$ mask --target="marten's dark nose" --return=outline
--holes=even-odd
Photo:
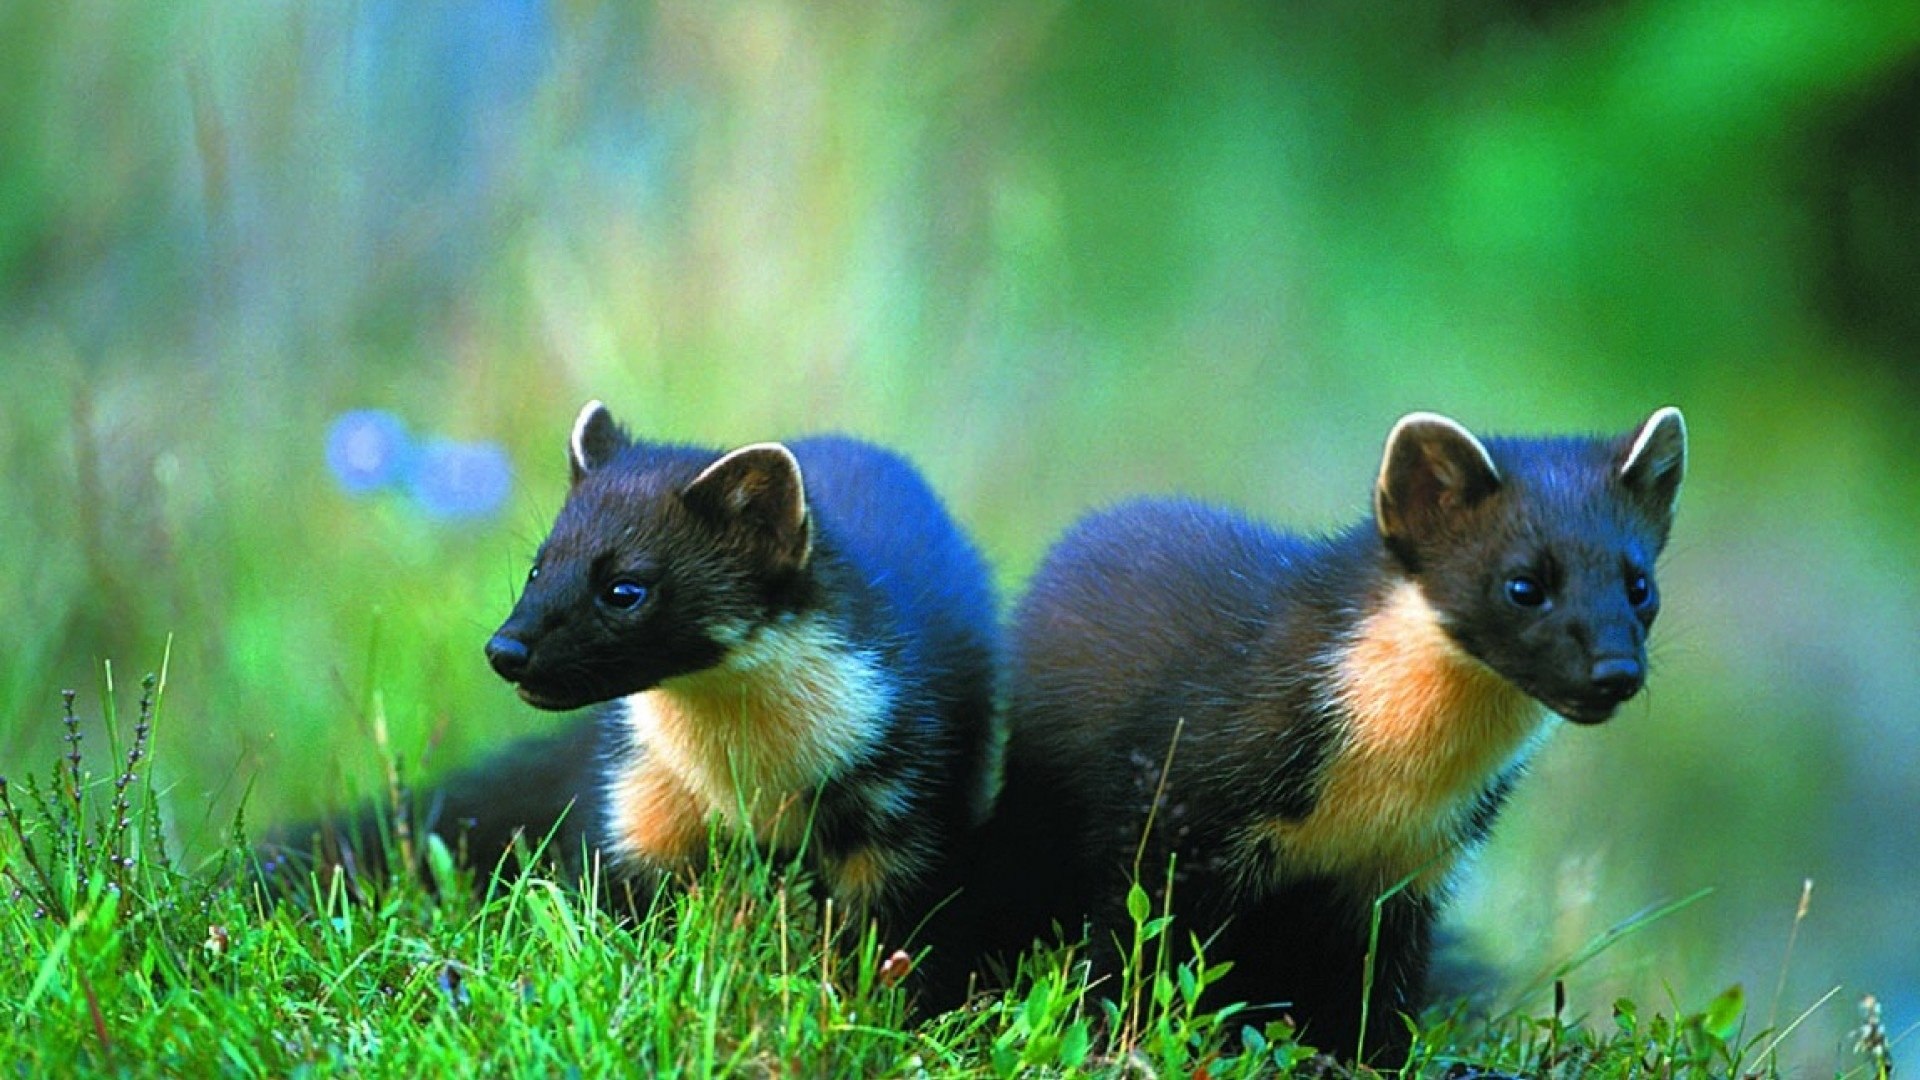
[[[503,678],[511,682],[518,682],[525,673],[529,664],[530,650],[525,643],[504,633],[496,633],[487,643],[485,653],[493,669]]]
[[[1595,662],[1590,673],[1590,680],[1596,692],[1617,702],[1623,702],[1634,696],[1642,686],[1645,672],[1643,663],[1636,658],[1605,658]]]

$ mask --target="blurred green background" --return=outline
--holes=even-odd
[[[518,704],[480,657],[564,491],[563,438],[580,402],[597,395],[643,434],[721,445],[837,428],[901,447],[924,467],[994,560],[1010,597],[1058,530],[1087,508],[1132,492],[1186,490],[1310,529],[1361,515],[1385,431],[1403,410],[1439,409],[1482,431],[1625,430],[1662,403],[1685,408],[1694,439],[1648,694],[1608,727],[1561,732],[1506,816],[1458,910],[1485,949],[1523,981],[1640,907],[1711,885],[1714,895],[1608,953],[1570,980],[1574,1006],[1601,1017],[1615,994],[1696,1008],[1728,982],[1746,983],[1757,1022],[1788,1019],[1842,985],[1790,1046],[1810,1062],[1832,1061],[1864,992],[1881,995],[1896,1034],[1920,1019],[1920,528],[1912,419],[1920,399],[1920,4],[1799,0],[1450,0],[1437,4],[622,4],[531,0],[310,5],[18,0],[0,7],[0,701],[0,771],[39,767],[57,743],[58,689],[96,686],[101,658],[133,676],[174,651],[159,761],[182,842],[206,851],[242,800],[255,824],[311,812],[379,784],[376,712],[411,776],[452,768],[504,737],[553,723]],[[419,436],[499,443],[516,470],[506,507],[491,516],[436,517],[400,491],[350,496],[324,457],[329,424],[364,407],[388,410]],[[1782,960],[1805,878],[1815,887],[1790,965]]]

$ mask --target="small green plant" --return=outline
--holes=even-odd
[[[1240,1003],[1225,1004],[1216,1011],[1201,1009],[1202,993],[1226,974],[1230,964],[1206,965],[1204,943],[1194,938],[1189,941],[1190,960],[1174,962],[1172,899],[1174,879],[1174,861],[1170,859],[1160,913],[1154,913],[1147,892],[1136,881],[1130,885],[1127,902],[1132,935],[1127,961],[1121,972],[1119,1001],[1106,1003],[1109,1029],[1114,1032],[1111,1051],[1117,1058],[1144,1063],[1154,1071],[1177,1070],[1185,1063],[1213,1060],[1210,1070],[1219,1075],[1224,1042],[1234,1016],[1246,1007]]]
[[[1012,1077],[1028,1071],[1071,1073],[1087,1066],[1093,1047],[1093,1029],[1081,1006],[1085,988],[1076,974],[1085,971],[1070,951],[1054,956],[1036,955],[1023,962],[1015,990],[1006,996],[1001,1007],[1010,1010],[1009,1022],[992,1036],[988,1061],[995,1076]]]
[[[1023,962],[1011,988],[999,997],[978,1003],[973,1015],[983,1018],[990,1039],[989,1062],[994,1075],[1004,1077],[1035,1075],[1201,1076],[1214,1078],[1292,1075],[1308,1061],[1331,1063],[1295,1040],[1292,1026],[1282,1018],[1257,1028],[1237,1022],[1244,1004],[1202,1008],[1202,995],[1228,971],[1228,965],[1206,963],[1203,942],[1189,941],[1190,958],[1176,962],[1171,935],[1177,925],[1163,903],[1157,914],[1146,890],[1135,883],[1127,896],[1132,935],[1114,987],[1091,984],[1081,946],[1032,953]]]
[[[131,741],[122,753],[113,716],[112,678],[109,667],[105,699],[106,729],[115,744],[110,756],[119,763],[105,800],[87,761],[81,722],[75,711],[76,690],[62,691],[62,739],[67,747],[44,785],[31,773],[19,784],[25,798],[16,805],[10,780],[0,775],[0,817],[4,817],[9,846],[0,873],[12,891],[12,900],[31,904],[33,918],[68,923],[83,904],[102,895],[120,896],[152,883],[152,875],[172,869],[154,815],[142,812],[138,818],[150,827],[144,832],[135,828],[135,800],[145,808],[152,798],[150,786],[139,785],[149,751],[160,686],[157,675],[144,679]]]
[[[226,879],[226,852],[198,873],[182,869],[169,852],[150,776],[166,667],[142,680],[135,719],[123,741],[111,666],[105,668],[100,729],[107,742],[107,770],[97,773],[73,690],[62,692],[59,724],[64,747],[44,782],[36,775],[0,779],[0,875],[9,899],[0,913],[0,946],[14,964],[18,1004],[16,1032],[39,1033],[73,1061],[107,1066],[123,1059],[127,1016],[144,1014],[169,988],[201,982],[224,961],[225,922],[235,909],[219,883]]]

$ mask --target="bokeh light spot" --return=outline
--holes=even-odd
[[[326,463],[342,489],[353,495],[364,495],[399,482],[406,468],[411,445],[405,426],[397,416],[383,410],[355,410],[341,414],[329,428],[326,444]]]

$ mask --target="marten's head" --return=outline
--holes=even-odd
[[[632,442],[604,406],[596,400],[581,410],[568,443],[572,482],[568,497],[538,554],[518,603],[485,648],[490,663],[531,705],[567,710],[649,689],[665,679],[713,667],[758,627],[805,602],[810,585],[811,530],[800,467],[787,447],[771,443],[748,446],[726,454]]]
[[[1660,606],[1653,565],[1667,539],[1686,460],[1686,430],[1678,409],[1661,408],[1634,431],[1614,439],[1479,439],[1451,419],[1426,412],[1403,417],[1389,436],[1375,498],[1376,524],[1391,558],[1418,584],[1449,636],[1467,652],[1552,710],[1577,723],[1601,723],[1641,689],[1646,673],[1646,637]]]

